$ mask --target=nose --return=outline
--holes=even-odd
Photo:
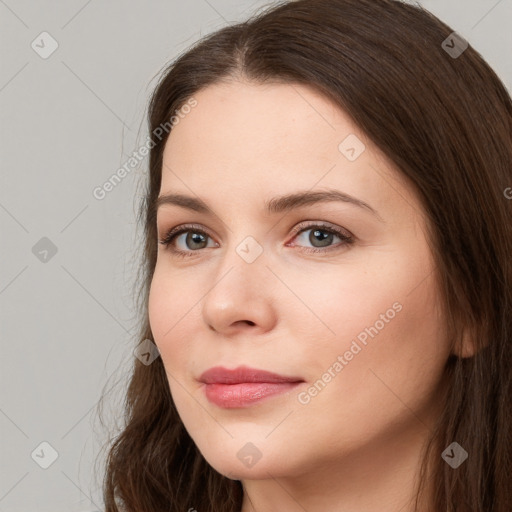
[[[253,334],[264,333],[272,329],[276,322],[277,315],[275,311],[277,279],[267,266],[267,261],[264,253],[250,263],[244,259],[233,249],[225,257],[217,269],[209,291],[204,298],[202,306],[202,316],[209,329],[225,336],[232,336],[241,332],[249,332]]]

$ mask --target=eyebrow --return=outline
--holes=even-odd
[[[368,204],[363,201],[338,190],[333,189],[329,189],[324,191],[302,191],[273,198],[265,202],[265,210],[269,213],[278,213],[287,212],[308,205],[326,202],[342,202],[350,204],[363,209],[373,214],[382,222],[384,222],[378,212]],[[215,214],[202,199],[180,194],[169,193],[157,197],[155,205],[157,211],[161,206],[168,205],[174,205],[197,212],[211,215]]]

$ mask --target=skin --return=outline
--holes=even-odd
[[[444,327],[437,275],[426,235],[426,219],[419,201],[400,173],[343,111],[310,87],[292,84],[256,84],[234,81],[208,87],[195,95],[198,104],[173,128],[165,148],[160,195],[171,192],[202,198],[216,214],[211,216],[168,204],[159,208],[157,221],[159,240],[174,226],[197,223],[209,234],[201,249],[181,234],[175,241],[176,248],[193,253],[190,258],[178,258],[161,244],[148,300],[151,329],[166,369],[173,399],[186,429],[209,464],[224,476],[242,481],[245,491],[242,512],[295,511],[411,511],[415,480],[425,442],[440,411],[443,371],[450,349]],[[305,382],[293,391],[267,399],[248,408],[224,409],[207,401],[199,375],[212,366],[236,367],[242,364],[288,376],[300,376]],[[308,205],[286,213],[265,213],[263,202],[279,194],[328,189],[337,189],[368,203],[379,215],[345,202],[328,202]],[[362,348],[337,372],[331,368],[365,329],[373,325],[391,310],[396,312]],[[345,246],[336,235],[324,247],[311,236],[318,222],[341,228],[353,236],[354,244]],[[337,147],[350,134],[356,134],[366,149],[352,162]],[[250,264],[235,249],[248,235],[254,238],[264,251]],[[261,458],[249,468],[236,455],[250,441],[261,452]],[[331,379],[307,404],[298,400],[330,369]],[[291,229],[305,221],[304,232],[294,235]],[[307,248],[318,248],[325,253],[306,253]]]

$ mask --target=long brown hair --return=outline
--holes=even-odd
[[[203,38],[165,68],[148,106],[149,131],[152,135],[200,90],[222,80],[246,79],[256,83],[275,82],[310,85],[335,102],[388,157],[416,191],[426,215],[429,241],[442,289],[442,299],[453,348],[460,348],[463,329],[469,329],[476,352],[468,357],[452,355],[446,363],[446,393],[442,412],[425,454],[417,497],[429,481],[434,491],[430,511],[510,512],[512,508],[512,214],[512,101],[503,83],[475,49],[463,45],[452,29],[422,7],[393,0],[296,0],[271,6],[246,21],[223,28]],[[219,474],[204,460],[177,414],[161,357],[148,366],[134,357],[133,371],[125,399],[124,426],[109,448],[103,489],[106,512],[157,512],[196,509],[200,512],[240,512],[243,496],[242,483]],[[161,185],[162,155],[169,131],[154,139],[139,217],[145,236],[141,257],[138,303],[140,322],[135,343],[153,339],[147,315],[148,294],[157,256],[155,202]],[[441,451],[455,441],[469,453],[469,458],[455,470],[442,459]]]

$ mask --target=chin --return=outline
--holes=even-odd
[[[208,449],[206,453],[202,451],[203,456],[209,465],[219,473],[228,478],[234,480],[242,480],[251,479],[255,480],[266,479],[283,475],[288,473],[291,468],[285,467],[283,463],[286,465],[286,457],[281,453],[272,453],[270,447],[258,449],[250,442],[244,443],[236,442],[236,448],[231,449],[225,446],[223,450],[213,452]]]

